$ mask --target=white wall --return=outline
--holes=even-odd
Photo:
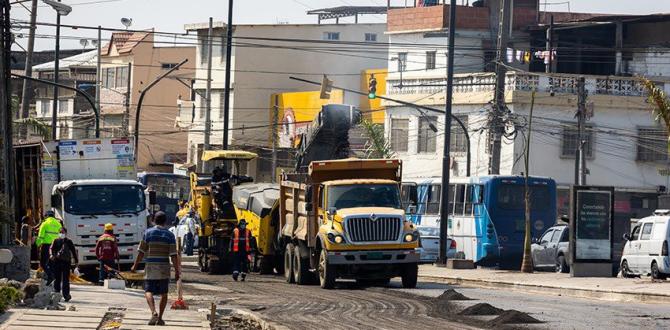
[[[632,74],[655,77],[670,77],[670,56],[670,52],[664,51],[660,49],[649,48],[644,50],[641,52],[635,52],[632,59],[629,63],[628,71]]]

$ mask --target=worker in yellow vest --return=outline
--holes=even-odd
[[[58,238],[62,227],[62,223],[56,219],[53,211],[47,211],[45,214],[45,218],[39,227],[38,236],[36,240],[36,245],[38,246],[40,253],[40,265],[46,275],[47,285],[51,284],[54,278],[53,269],[50,259],[50,252],[49,250],[54,240]]]
[[[236,282],[241,274],[241,281],[245,281],[249,267],[248,257],[251,252],[251,232],[246,227],[246,221],[242,218],[239,222],[238,227],[234,229],[231,250],[233,253],[233,272],[232,277]]]

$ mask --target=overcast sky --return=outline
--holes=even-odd
[[[124,28],[119,19],[126,17],[133,19],[132,29],[141,29],[154,28],[158,31],[183,32],[184,24],[206,22],[211,15],[216,20],[225,21],[227,14],[227,0],[61,0],[74,8],[71,14],[61,19],[63,24],[85,25]],[[386,0],[236,0],[234,23],[252,23],[269,24],[281,22],[298,23],[317,23],[316,17],[306,15],[306,10],[351,5],[386,5]],[[569,4],[557,4],[548,6],[548,10],[556,11],[590,12],[628,14],[670,13],[670,0],[572,0]],[[96,38],[96,32],[79,30],[63,29],[61,33],[67,40],[62,41],[62,49],[81,47],[77,38]],[[45,35],[36,40],[36,50],[54,49],[54,39],[47,36],[55,34],[55,28],[38,28],[38,34]],[[52,9],[44,6],[41,2],[38,11],[38,22],[55,22],[55,15]],[[11,15],[13,19],[25,20],[29,19],[29,12],[18,4],[13,4]],[[361,21],[376,23],[385,22],[385,16],[370,16]],[[400,5],[404,4],[405,0],[393,0],[391,4]],[[18,43],[25,47],[25,38],[19,38]],[[556,0],[549,3],[566,2],[563,0]],[[108,38],[109,34],[103,34],[103,39]],[[27,34],[27,30],[15,32],[20,35],[22,31]],[[23,3],[29,8],[30,1]]]

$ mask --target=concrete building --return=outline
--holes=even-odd
[[[656,196],[669,188],[667,140],[664,129],[655,122],[642,85],[632,74],[652,76],[659,86],[669,91],[668,76],[660,63],[667,63],[670,56],[653,47],[669,40],[659,32],[664,29],[668,20],[663,14],[642,17],[604,16],[588,14],[542,13],[529,1],[515,1],[514,20],[510,49],[531,54],[530,61],[518,61],[513,55],[508,64],[520,70],[507,73],[505,99],[509,114],[508,136],[503,138],[500,174],[517,175],[524,172],[523,159],[531,90],[537,90],[531,141],[530,174],[553,177],[559,185],[559,213],[568,214],[568,188],[574,183],[575,151],[578,145],[575,114],[577,107],[577,79],[584,75],[588,94],[587,107],[591,115],[586,127],[587,184],[617,187],[615,215],[620,220],[648,216],[656,206]],[[405,163],[403,174],[408,181],[441,176],[445,98],[446,34],[449,6],[399,9],[389,11],[388,31],[390,43],[387,96],[436,108],[422,115],[415,109],[386,102],[386,131],[395,151]],[[489,175],[490,147],[489,131],[495,78],[489,65],[493,59],[488,51],[495,51],[492,32],[497,24],[492,15],[499,9],[485,7],[496,2],[484,1],[482,7],[457,7],[456,70],[453,113],[465,122],[471,140],[469,146],[460,127],[452,123],[451,176],[462,177],[466,175],[466,151],[470,148],[472,154],[471,175]],[[545,74],[545,61],[535,56],[535,52],[545,50],[546,20],[553,14],[558,29],[554,39],[557,46],[554,73]],[[406,39],[421,45],[410,49],[405,45]],[[428,127],[431,121],[439,128],[437,134]]]
[[[230,145],[240,148],[270,147],[269,123],[272,123],[271,95],[286,92],[318,91],[320,87],[290,80],[289,76],[296,76],[321,82],[323,74],[328,74],[331,80],[337,85],[356,90],[360,89],[363,70],[386,68],[387,62],[385,24],[313,24],[297,25],[282,24],[278,25],[236,25],[234,32],[233,62],[229,141]],[[198,35],[196,81],[194,87],[200,93],[195,100],[196,107],[195,116],[189,135],[189,162],[195,164],[199,160],[204,138],[205,103],[204,99],[207,73],[207,39],[208,23],[186,25],[185,30]],[[225,43],[226,25],[221,22],[214,22],[212,86],[212,126],[211,143],[214,148],[222,145],[223,106],[225,79]],[[343,103],[361,106],[361,96],[344,92]],[[321,109],[292,109],[296,111],[316,113]],[[368,49],[364,52],[350,50],[354,47]],[[189,117],[181,121],[190,121]]]
[[[70,90],[60,88],[57,109],[57,123],[56,134],[59,139],[73,139],[94,137],[94,122],[95,118],[93,107],[84,97]],[[95,99],[95,88],[97,53],[95,50],[60,59],[59,68],[59,82],[65,85],[82,89]],[[35,117],[47,125],[51,125],[53,101],[53,86],[44,84],[34,83]],[[33,66],[33,73],[37,78],[50,81],[54,79],[55,62],[54,61]]]
[[[181,77],[190,82],[194,74],[195,47],[162,47],[154,44],[154,33],[148,32],[123,32],[113,33],[110,42],[103,47],[101,61],[101,85],[100,94],[102,121],[101,126],[102,136],[118,136],[133,135],[137,103],[142,89],[160,75],[184,60],[189,61],[170,77]],[[175,118],[179,116],[179,98],[187,99],[191,92],[189,88],[175,79],[167,78],[162,80],[147,93],[143,101],[140,118],[140,133],[138,170],[159,171],[171,172],[174,163],[184,163],[187,137],[187,133],[175,127]],[[130,100],[127,112],[125,104],[125,95],[130,88]],[[130,86],[127,85],[130,76]]]

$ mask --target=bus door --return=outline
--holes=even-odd
[[[448,227],[448,233],[457,242],[457,250],[465,254],[465,258],[476,262],[479,257],[478,248],[481,243],[482,234],[478,219],[475,215],[475,205],[478,201],[474,189],[477,186],[470,184],[454,184],[450,186],[450,203],[449,207],[450,215],[450,223]]]
[[[407,219],[411,220],[412,223],[416,224],[420,224],[420,216],[418,212],[417,184],[412,182],[403,182],[401,185],[401,202],[404,210],[405,210]],[[416,211],[413,215],[409,213],[409,209],[410,205],[414,207]]]

